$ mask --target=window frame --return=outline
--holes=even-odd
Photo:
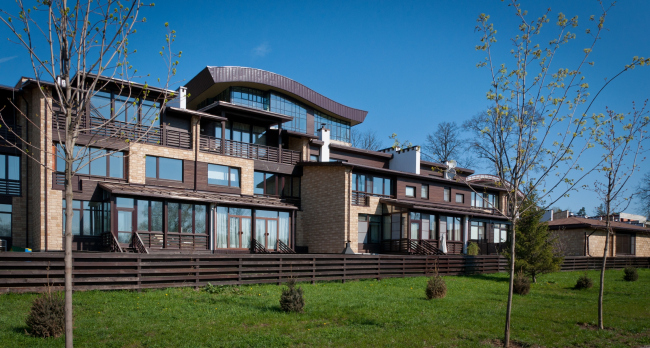
[[[208,175],[208,185],[211,186],[238,188],[241,188],[241,169],[237,167],[232,167],[224,165],[218,164],[214,164],[208,163],[207,167]],[[209,175],[211,166],[222,167],[224,167],[228,169],[227,176],[228,185],[223,185],[210,183],[210,179]],[[238,183],[235,187],[232,182],[232,175],[233,171],[237,172]]]
[[[301,181],[299,176],[295,176],[277,173],[268,172],[260,171],[254,171],[254,195],[288,198],[300,198]],[[268,183],[267,176],[272,175],[276,176],[275,185],[276,194],[270,194],[266,192],[268,192],[267,181]],[[257,184],[255,177],[256,174],[262,174],[263,176],[262,184],[263,188],[263,193],[255,192]],[[285,188],[287,184],[291,186],[289,195],[284,195]],[[294,180],[297,178],[297,182]],[[296,182],[298,187],[296,187]]]
[[[137,123],[146,126],[160,127],[162,113],[160,107],[161,103],[155,100],[145,98],[141,95],[134,96],[129,94],[125,95],[114,90],[104,89],[105,90],[100,89],[92,92],[91,98],[89,98],[87,110],[88,117],[103,118],[103,116],[97,116],[92,114],[96,108],[92,105],[93,98],[101,98],[109,100],[108,108],[109,118],[104,120],[109,120],[128,123]],[[143,106],[146,102],[151,103],[151,105],[146,105],[146,106],[157,110],[153,116],[151,124],[146,124],[142,122],[147,120],[143,120],[143,116],[149,117],[151,115],[143,115]],[[125,106],[123,111],[125,120],[118,120],[115,112],[119,111],[116,107],[116,98],[125,98],[124,103]],[[137,113],[135,122],[133,120],[129,121],[130,110],[136,107]],[[99,94],[108,94],[110,97],[105,96]],[[134,101],[137,105],[133,105]]]
[[[451,188],[449,187],[444,187],[443,190],[443,200],[446,202],[451,202]]]
[[[180,159],[150,155],[146,155],[146,158],[155,158],[156,164],[156,177],[151,177],[147,175],[147,162],[145,158],[145,179],[161,180],[171,182],[179,182],[184,183],[185,176],[184,175],[185,165],[183,159]],[[162,158],[170,160],[180,161],[181,165],[181,180],[170,179],[164,178],[160,178],[160,159]]]
[[[428,199],[429,197],[429,185],[427,184],[422,184],[421,187],[421,198],[424,199]]]
[[[455,203],[464,204],[464,194],[462,193],[456,193],[455,198]],[[459,200],[460,197],[460,202]]]
[[[125,155],[123,151],[118,151],[110,149],[85,146],[76,146],[72,153],[76,153],[82,149],[88,149],[87,153],[81,158],[73,162],[73,166],[78,160],[80,164],[86,163],[87,173],[85,173],[86,169],[82,172],[75,173],[78,175],[86,175],[96,177],[122,179],[126,179],[126,174]],[[65,173],[65,161],[56,154],[63,154],[64,152],[62,144],[57,142],[55,152],[55,171],[59,173]],[[105,159],[105,169],[106,175],[100,175],[92,174],[92,163],[100,160]],[[111,176],[111,161],[117,158],[121,158],[121,176]],[[102,150],[106,152],[105,153],[91,160],[90,157],[93,151]],[[59,168],[61,163],[63,168]]]
[[[412,198],[416,198],[416,187],[414,186],[407,186],[409,185],[405,186],[405,196],[408,197]],[[409,189],[411,189],[413,193],[412,195],[409,195]]]

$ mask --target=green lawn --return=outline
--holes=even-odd
[[[253,285],[220,294],[212,294],[187,288],[137,292],[121,291],[101,291],[81,292],[74,294],[75,316],[75,342],[77,347],[191,347],[214,346],[238,347],[301,346],[406,346],[410,347],[429,346],[489,347],[491,341],[502,338],[507,294],[507,278],[505,274],[445,277],[448,289],[447,298],[440,300],[425,300],[424,290],[427,279],[422,277],[415,278],[355,281],[346,283],[301,284],[305,292],[306,307],[304,314],[287,314],[280,311],[278,300],[282,287],[275,285]],[[624,282],[623,271],[607,271],[605,298],[605,331],[593,330],[589,324],[595,324],[597,316],[598,270],[587,273],[595,282],[595,288],[579,291],[571,289],[580,272],[565,272],[541,276],[528,295],[514,297],[512,339],[525,346],[563,347],[568,346],[601,347],[624,347],[650,345],[650,269],[641,269],[638,282]],[[0,347],[40,347],[63,346],[63,339],[38,339],[26,335],[24,322],[34,294],[0,294]]]

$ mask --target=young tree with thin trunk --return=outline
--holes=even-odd
[[[579,25],[577,17],[569,18],[560,12],[552,22],[557,30],[550,42],[540,33],[551,21],[549,8],[542,16],[532,20],[527,19],[527,12],[521,9],[517,0],[511,0],[510,4],[518,21],[519,34],[509,40],[512,60],[509,64],[496,64],[493,54],[497,44],[496,31],[487,14],[480,14],[476,29],[481,35],[481,42],[475,49],[486,52],[486,58],[477,65],[487,68],[490,74],[490,89],[487,94],[487,99],[492,107],[483,114],[481,122],[484,127],[472,134],[490,156],[495,174],[506,191],[505,206],[495,208],[510,221],[510,275],[504,333],[504,346],[509,346],[516,253],[516,235],[518,219],[528,208],[524,203],[534,190],[538,192],[537,202],[545,201],[550,206],[569,193],[586,174],[591,173],[580,166],[582,153],[592,145],[587,126],[587,113],[594,100],[613,79],[609,79],[592,97],[581,70],[592,63],[589,58],[600,37],[609,9],[601,5],[601,14],[590,18],[592,28],[586,29],[586,34],[591,36],[590,45],[583,49],[581,58],[570,68],[556,66],[562,46],[575,39],[576,35],[570,31]],[[648,64],[650,60],[634,57],[630,65],[625,67],[615,77],[637,65]]]
[[[639,168],[640,163],[645,159],[642,155],[643,144],[646,139],[647,128],[650,123],[649,113],[645,111],[646,103],[639,110],[633,105],[633,111],[627,114],[618,114],[608,109],[606,114],[593,115],[593,121],[597,128],[594,134],[596,141],[602,151],[602,159],[601,164],[596,170],[600,174],[601,180],[596,181],[591,188],[604,204],[605,230],[605,243],[601,270],[598,303],[598,329],[604,329],[603,318],[603,299],[606,263],[609,250],[610,238],[614,237],[611,225],[613,212],[620,212],[625,210],[631,202],[635,192],[629,193],[626,186],[632,176]],[[585,188],[590,189],[586,184]]]
[[[170,95],[167,89],[171,76],[175,74],[178,54],[172,53],[171,46],[176,32],[167,29],[166,43],[160,54],[166,61],[168,69],[166,81],[157,80],[164,87],[156,92],[161,94],[156,103],[141,120],[142,127],[119,132],[108,131],[109,127],[126,107],[142,109],[142,99],[149,97],[150,90],[147,84],[138,95],[132,95],[131,81],[137,73],[128,60],[130,55],[136,52],[128,47],[129,38],[136,33],[135,24],[147,21],[139,16],[141,9],[147,5],[138,0],[123,1],[115,0],[83,1],[69,2],[65,0],[36,0],[34,5],[18,0],[16,13],[0,8],[0,19],[13,34],[13,42],[24,48],[31,62],[38,91],[46,101],[46,118],[56,115],[53,127],[62,141],[57,151],[53,154],[49,143],[37,148],[19,135],[14,133],[22,144],[13,144],[23,155],[49,170],[54,168],[41,159],[54,155],[65,162],[65,224],[64,228],[65,298],[65,337],[66,347],[73,346],[72,286],[72,265],[73,177],[90,162],[126,149],[148,135]],[[121,95],[138,99],[130,105],[124,103],[111,112],[109,116],[89,125],[83,121],[87,112],[95,112],[100,106],[91,106],[91,101],[98,91],[111,83],[116,84]],[[29,125],[48,140],[48,130],[42,127],[16,108]],[[100,138],[119,138],[123,144],[117,149],[106,150]],[[90,139],[83,146],[76,145],[81,134],[91,134]],[[139,121],[130,119],[126,123]]]

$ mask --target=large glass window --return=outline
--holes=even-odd
[[[254,194],[265,195],[291,197],[300,197],[300,178],[285,175],[255,171],[254,174]]]
[[[282,125],[285,129],[302,133],[306,133],[306,125],[307,113],[306,108],[297,103],[275,93],[271,93],[270,97],[271,99],[271,111],[277,113],[293,117],[293,120]]]
[[[240,172],[238,168],[224,166],[220,165],[208,164],[208,184],[213,185],[217,185],[233,187],[240,187]]]
[[[5,237],[9,238],[12,237],[12,204],[0,204],[0,237]]]
[[[204,234],[206,233],[206,224],[207,210],[206,205],[169,202],[167,206],[168,232]]]
[[[250,88],[242,87],[231,87],[231,97],[230,102],[234,104],[246,106],[262,110],[269,110],[269,99],[263,91]]]
[[[498,195],[489,193],[480,193],[472,192],[471,197],[471,207],[487,208],[491,208],[498,209]]]
[[[20,195],[20,157],[16,156],[8,155],[0,155],[0,182],[2,182],[2,185],[0,185],[0,194],[13,195]]]
[[[507,237],[508,225],[504,224],[493,224],[493,242],[496,243],[504,243],[507,241]]]
[[[470,239],[474,240],[483,241],[486,239],[485,232],[485,223],[483,222],[471,221],[470,226]]]
[[[318,131],[324,123],[326,128],[331,131],[330,135],[331,139],[350,143],[350,122],[344,121],[316,111],[315,110],[314,115],[315,132],[314,135],[318,135]]]
[[[92,117],[97,117],[105,119],[111,119],[111,94],[107,92],[98,91],[91,97],[90,106],[90,112]]]
[[[73,155],[76,160],[72,163],[72,168],[76,173],[89,175],[119,178],[124,178],[124,157],[122,152],[115,152],[111,153],[112,150],[101,149],[93,147],[77,146],[73,149]],[[63,157],[65,156],[64,150],[62,144],[57,144],[56,170],[59,172],[65,172],[65,161]]]
[[[73,200],[73,204],[72,231],[73,235],[82,236],[98,236],[105,232],[110,232],[110,204],[107,202],[97,202],[77,200]],[[64,233],[66,218],[65,212],[66,204],[66,200],[62,199],[62,207],[63,225],[62,232]]]
[[[159,201],[137,200],[137,231],[150,231],[163,232],[163,202]]]
[[[461,217],[441,216],[440,220],[445,223],[440,225],[444,225],[444,231],[441,226],[441,232],[447,232],[447,239],[451,241],[462,241],[461,231],[462,232]]]
[[[377,177],[373,177],[362,174],[352,173],[352,191],[356,191],[369,193],[377,195],[382,195],[389,196],[391,193],[391,179],[387,178]]]
[[[217,210],[216,228],[217,232],[216,245],[217,248],[230,248],[247,249],[251,247],[251,242],[253,238],[259,243],[267,249],[276,250],[278,239],[289,246],[290,224],[290,214],[287,212],[283,212],[264,210],[255,210],[255,231],[252,230],[252,222],[253,210],[244,208],[227,207],[219,206]]]
[[[146,126],[159,126],[160,122],[160,103],[149,100],[143,100],[142,96],[139,97],[130,95],[119,95],[104,91],[98,91],[91,97],[90,106],[90,116],[106,120],[115,115],[114,120],[123,122],[134,123],[140,123]]]
[[[146,177],[149,178],[170,180],[177,181],[183,181],[183,161],[179,159],[174,159],[162,157],[148,156],[146,158]]]

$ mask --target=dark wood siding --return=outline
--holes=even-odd
[[[346,152],[333,150],[334,151],[330,151],[330,158],[346,161],[350,163],[373,167],[380,168],[389,169],[389,158],[374,157],[370,155],[365,155]]]

